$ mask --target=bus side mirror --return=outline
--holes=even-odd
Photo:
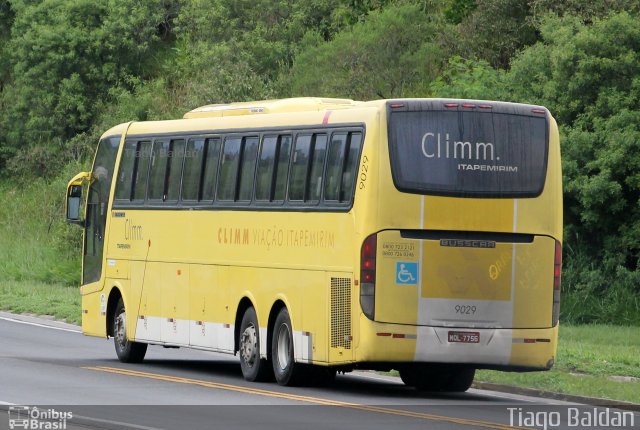
[[[66,221],[69,223],[84,226],[84,220],[81,213],[83,184],[84,182],[88,182],[90,177],[90,173],[83,172],[71,180],[68,185],[67,190],[65,209],[66,215]]]
[[[68,223],[83,225],[85,223],[81,218],[80,212],[82,192],[82,186],[77,185],[73,185],[68,189],[67,200],[67,210],[66,219]]]

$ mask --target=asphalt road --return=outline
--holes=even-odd
[[[542,399],[477,390],[455,395],[424,394],[406,387],[397,378],[362,372],[338,376],[335,383],[328,387],[281,387],[274,383],[249,383],[243,380],[237,357],[184,349],[177,350],[151,346],[142,365],[126,365],[117,361],[112,341],[81,336],[78,327],[42,319],[8,314],[0,312],[0,429],[27,424],[30,428],[103,429],[301,429],[305,430],[324,429],[505,429],[513,427],[558,429],[593,428],[609,428],[618,411],[599,409],[594,420],[593,407]],[[640,428],[640,415],[624,416],[627,425],[618,428]],[[28,411],[15,405],[28,406]]]

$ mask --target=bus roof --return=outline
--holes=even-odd
[[[352,107],[362,103],[349,99],[306,97],[233,103],[225,104],[213,104],[200,107],[188,112],[184,116],[185,119],[196,118],[247,115],[273,113],[279,113],[309,111],[331,109],[340,109]]]

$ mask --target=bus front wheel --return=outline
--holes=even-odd
[[[127,337],[126,332],[126,314],[123,300],[120,298],[115,310],[112,323],[112,330],[116,352],[119,360],[125,363],[139,363],[143,361],[147,350],[147,344],[130,341]]]
[[[252,306],[244,312],[240,328],[238,343],[241,368],[244,379],[251,382],[265,381],[269,379],[271,369],[267,360],[261,359],[260,348],[260,338],[259,327],[255,310]]]

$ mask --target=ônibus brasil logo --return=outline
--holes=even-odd
[[[22,406],[10,406],[8,410],[9,420],[9,428],[12,430],[17,429],[40,430],[65,430],[67,427],[67,422],[73,418],[72,412],[68,412],[58,411],[52,408],[44,409],[40,409],[36,407]]]

